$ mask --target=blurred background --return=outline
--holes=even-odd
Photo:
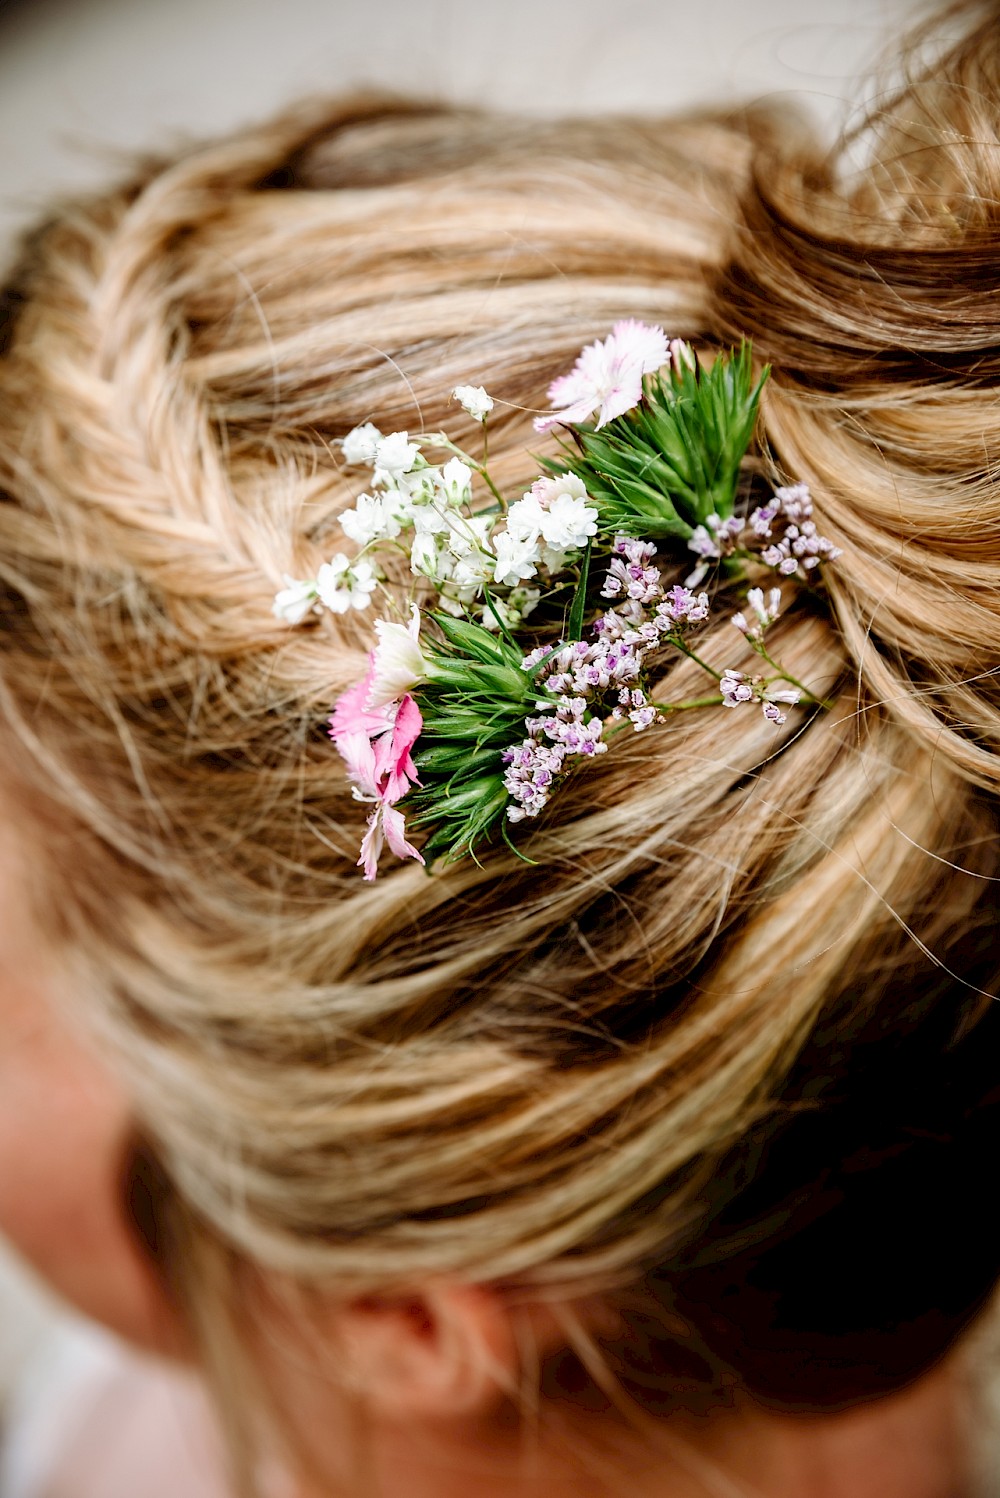
[[[294,0],[14,0],[0,0],[0,264],[10,258],[14,238],[54,197],[118,175],[128,153],[151,147],[161,152],[192,137],[234,127],[308,95],[367,84],[413,94],[536,112],[670,111],[696,104],[732,104],[760,94],[794,94],[833,132],[867,91],[860,81],[866,69],[923,8],[916,0],[599,0]],[[27,1365],[73,1332],[73,1323],[0,1242],[0,1407]]]

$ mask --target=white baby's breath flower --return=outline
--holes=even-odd
[[[374,462],[378,443],[382,440],[382,432],[373,424],[369,422],[353,428],[340,442],[345,462],[351,465],[370,464]]]
[[[353,562],[343,554],[339,553],[319,568],[316,581],[317,592],[320,602],[335,613],[344,614],[351,608],[364,609],[368,607],[371,594],[377,585],[378,577],[372,565],[364,560]]]
[[[273,612],[276,617],[294,625],[299,623],[311,612],[315,611],[317,596],[317,585],[315,580],[297,580],[287,574],[283,574],[284,587],[275,594],[273,605]]]
[[[470,517],[459,515],[449,515],[448,520],[449,529],[447,545],[453,556],[460,558],[477,551],[486,553],[488,558],[491,551],[490,534],[495,517],[479,515]]]
[[[471,550],[455,560],[451,568],[451,578],[460,590],[470,590],[473,598],[480,594],[484,585],[492,579],[496,560],[491,555]]]
[[[435,481],[438,472],[433,466],[429,465],[418,455],[415,468],[406,473],[397,473],[384,476],[382,486],[386,492],[395,496],[398,502],[408,507],[433,503],[438,499]]]
[[[406,431],[392,433],[383,437],[376,443],[374,483],[378,486],[390,487],[401,477],[410,473],[420,456],[420,450],[417,444],[410,441]]]
[[[510,506],[506,518],[506,529],[508,534],[516,540],[535,543],[541,536],[545,513],[538,498],[530,491]]]
[[[412,605],[411,621],[408,625],[382,619],[374,621],[378,640],[373,652],[370,687],[365,705],[367,709],[373,710],[397,701],[428,677],[428,663],[419,645],[420,616],[417,605]]]
[[[432,582],[442,578],[442,557],[436,535],[428,530],[418,530],[413,538],[413,543],[410,547],[410,570],[420,577],[430,577]]]
[[[568,472],[550,476],[540,476],[526,493],[537,501],[541,509],[548,509],[560,496],[567,495],[573,498],[583,500],[589,498],[584,482],[575,474]]]
[[[418,535],[446,536],[450,533],[451,523],[449,515],[441,509],[439,503],[412,505],[409,514],[410,522]]]
[[[468,414],[475,419],[482,421],[494,407],[494,402],[483,386],[459,385],[453,391],[453,398],[457,400]]]
[[[555,550],[581,549],[587,544],[587,540],[596,534],[598,513],[596,509],[586,505],[585,499],[563,491],[555,497],[547,510],[543,512],[542,535],[547,545]]]
[[[471,499],[471,487],[472,471],[469,466],[457,457],[452,457],[438,473],[437,482],[439,490],[448,504],[457,508]]]
[[[388,539],[397,536],[401,528],[400,520],[388,496],[374,496],[363,494],[357,498],[354,508],[343,512],[340,518],[341,527],[347,536],[361,546],[365,546],[376,540]]]
[[[567,474],[551,478],[540,478],[522,498],[510,506],[507,517],[507,532],[519,541],[535,544],[539,550],[539,558],[552,574],[566,568],[571,554],[582,549],[597,531],[598,511],[585,503],[589,497],[581,480],[574,475]]]
[[[444,612],[455,618],[463,618],[466,613],[466,607],[459,592],[449,592],[446,587],[438,596],[438,606]]]
[[[543,565],[553,577],[567,569],[570,564],[580,556],[578,550],[563,550],[542,545],[540,549],[540,558]]]
[[[522,538],[512,534],[509,530],[497,534],[494,538],[496,557],[494,580],[500,585],[513,586],[535,576],[537,564],[540,558],[537,542],[530,537]]]

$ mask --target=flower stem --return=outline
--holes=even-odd
[[[502,514],[506,516],[507,510],[507,504],[504,497],[496,486],[489,473],[485,465],[485,452],[483,465],[476,465],[476,470],[481,476],[496,499],[499,505]]]
[[[704,707],[721,705],[724,700],[720,693],[697,698],[692,698],[670,703],[650,702],[658,711],[671,712]]]
[[[774,670],[777,674],[777,678],[788,682],[802,692],[804,699],[829,711],[834,705],[831,701],[817,697],[813,692],[772,658],[762,641],[755,644],[755,648],[762,657]]]
[[[707,663],[678,636],[671,636],[671,641],[680,652],[692,660],[713,677],[717,680],[721,680],[722,673]]]
[[[453,441],[443,432],[421,433],[419,440],[429,446],[443,448],[451,453],[473,469],[477,469],[477,464],[470,454]]]

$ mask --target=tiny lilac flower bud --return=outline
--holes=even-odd
[[[754,691],[752,685],[744,673],[727,668],[723,673],[719,683],[724,706],[734,708],[752,700],[754,696]]]

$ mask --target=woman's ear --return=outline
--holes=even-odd
[[[450,1282],[433,1282],[410,1296],[362,1298],[337,1310],[335,1330],[345,1357],[345,1379],[374,1412],[393,1419],[430,1419],[483,1414],[505,1398],[517,1395],[522,1356],[518,1325],[500,1293],[488,1287]]]

